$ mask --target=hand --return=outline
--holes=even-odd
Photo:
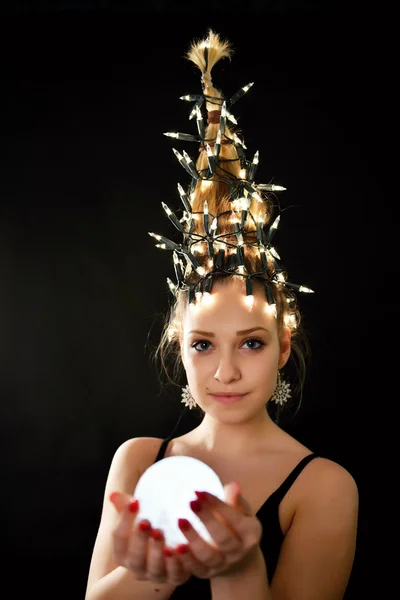
[[[139,508],[138,501],[125,494],[115,492],[109,496],[119,514],[119,520],[113,531],[113,552],[116,563],[132,571],[138,580],[148,580],[157,583],[169,583],[176,586],[183,584],[193,575],[185,569],[177,554],[168,548],[172,556],[165,556],[165,540],[161,530],[152,529],[148,520],[141,521],[150,527],[145,531],[139,527],[140,523],[136,523],[136,514]]]
[[[260,550],[259,544],[262,536],[262,524],[254,514],[249,504],[240,494],[239,484],[232,482],[225,486],[225,503],[215,496],[208,493],[196,492],[199,500],[190,503],[192,507],[209,532],[216,545],[209,545],[186,520],[181,520],[188,529],[179,526],[189,543],[187,552],[179,556],[184,569],[199,578],[207,579],[239,571],[255,560]]]

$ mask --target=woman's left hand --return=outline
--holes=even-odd
[[[262,534],[262,525],[258,518],[254,515],[249,504],[240,494],[240,487],[235,481],[225,485],[225,497],[226,503],[210,493],[196,493],[199,499],[191,503],[191,507],[207,529],[215,545],[209,544],[200,536],[192,525],[186,520],[189,527],[185,530],[180,524],[180,528],[190,544],[178,547],[177,555],[184,566],[185,570],[202,579],[210,579],[217,576],[227,575],[231,572],[236,572],[248,565],[257,555]],[[183,553],[178,551],[183,547],[187,550]]]

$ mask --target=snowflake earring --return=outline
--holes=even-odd
[[[284,381],[281,375],[278,369],[278,376],[277,385],[273,394],[270,400],[283,406],[291,395],[290,388],[290,384]]]
[[[181,402],[185,404],[190,409],[194,408],[196,406],[196,402],[193,397],[190,390],[189,385],[186,385],[182,390],[182,398]]]

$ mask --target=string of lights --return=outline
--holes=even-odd
[[[254,84],[250,83],[240,88],[229,100],[202,94],[189,94],[181,96],[182,100],[194,103],[189,115],[189,120],[196,118],[197,134],[170,132],[163,134],[176,140],[200,144],[200,151],[206,151],[208,169],[197,170],[193,160],[185,150],[172,149],[179,162],[191,179],[188,194],[178,182],[178,191],[183,207],[181,219],[162,201],[162,206],[172,224],[183,236],[183,243],[177,243],[159,234],[148,232],[157,242],[156,247],[172,251],[176,285],[167,277],[168,286],[173,294],[177,294],[178,290],[187,290],[190,305],[200,298],[207,299],[210,295],[214,278],[224,274],[233,274],[246,278],[246,301],[250,307],[253,302],[253,279],[263,280],[268,303],[276,316],[275,300],[269,283],[278,286],[284,286],[295,292],[314,293],[309,287],[290,282],[285,279],[284,270],[279,264],[280,256],[272,244],[280,219],[279,214],[265,232],[262,217],[256,217],[250,209],[253,199],[258,203],[263,203],[262,192],[284,192],[284,187],[273,184],[255,183],[255,177],[259,162],[259,151],[255,152],[252,161],[247,160],[245,153],[246,147],[243,140],[235,133],[228,136],[226,132],[227,119],[236,125],[237,121],[231,111],[232,105],[242,98]],[[213,214],[209,213],[207,200],[204,201],[203,211],[192,211],[192,202],[195,186],[202,182],[212,182],[226,183],[230,189],[229,197],[232,210]],[[219,127],[215,140],[207,139],[202,110],[205,102],[217,105],[214,118],[219,118]],[[262,271],[245,272],[245,248],[250,246],[258,250]],[[231,143],[236,149],[238,159],[220,159],[221,145]],[[238,178],[222,166],[224,161],[239,160],[242,177]],[[230,213],[233,232],[219,231],[219,219]],[[202,219],[204,234],[194,231],[197,219]],[[244,233],[248,239],[253,233],[256,241],[244,241]],[[254,229],[245,229],[245,223],[252,223]],[[193,270],[200,276],[193,282]],[[199,255],[204,259],[199,262]]]

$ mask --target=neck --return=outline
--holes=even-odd
[[[221,456],[226,456],[230,458],[247,456],[265,449],[268,444],[281,430],[272,420],[265,410],[263,414],[253,417],[249,422],[229,423],[227,419],[223,422],[216,419],[206,413],[200,425],[191,432],[191,436],[197,445],[208,452]]]

